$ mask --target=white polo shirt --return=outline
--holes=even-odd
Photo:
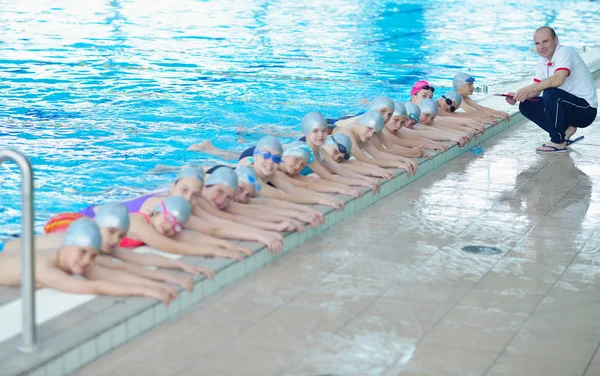
[[[578,53],[571,47],[558,44],[551,61],[542,56],[537,65],[536,75],[534,79],[535,82],[540,82],[554,75],[556,71],[563,70],[567,71],[568,75],[563,83],[559,88],[566,91],[571,94],[585,100],[594,108],[598,108],[598,100],[593,78],[587,66]]]

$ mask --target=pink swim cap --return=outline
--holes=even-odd
[[[434,89],[427,81],[423,80],[421,80],[417,82],[413,87],[410,94],[412,96],[416,94],[422,89],[431,90],[433,94],[434,90]]]

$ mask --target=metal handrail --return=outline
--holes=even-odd
[[[34,250],[33,221],[34,208],[33,205],[33,174],[31,164],[27,157],[18,150],[7,148],[0,150],[0,164],[10,159],[19,166],[22,178],[21,189],[22,202],[21,213],[21,286],[22,308],[22,337],[23,343],[17,347],[20,351],[28,353],[35,351],[37,344],[35,313],[35,273]]]

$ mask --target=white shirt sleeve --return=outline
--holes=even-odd
[[[554,63],[552,67],[553,72],[555,73],[560,70],[566,70],[570,76],[574,63],[573,49],[566,47],[561,47],[557,52],[554,59]]]

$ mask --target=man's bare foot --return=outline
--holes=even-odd
[[[219,150],[211,144],[210,141],[206,140],[198,144],[194,144],[190,146],[187,150],[198,151],[214,151]]]
[[[565,140],[569,141],[571,137],[576,133],[577,129],[576,127],[569,126],[565,132]]]

